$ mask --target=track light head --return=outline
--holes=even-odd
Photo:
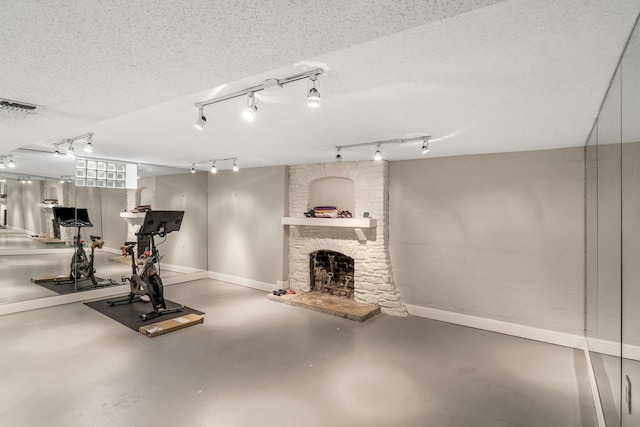
[[[429,151],[429,138],[425,138],[423,142],[422,143],[422,154],[427,154]]]
[[[335,156],[337,162],[341,162],[342,160],[341,149],[339,148],[337,148],[337,152],[336,157]]]
[[[233,170],[234,172],[238,172],[239,170],[238,163],[237,165],[237,160],[234,160],[232,171]]]
[[[377,145],[377,148],[374,155],[374,160],[376,161],[380,161],[382,160],[382,156],[380,148],[380,145]]]
[[[73,146],[70,143],[69,146],[66,152],[66,155],[73,158],[74,157],[76,156]]]
[[[55,146],[52,155],[55,158],[59,158],[60,154],[60,152],[58,146]]]
[[[243,111],[243,115],[244,119],[248,121],[252,121],[255,119],[257,112],[257,108],[254,104],[254,106],[247,106]]]
[[[32,179],[31,181],[30,176],[27,181],[28,184],[32,184]]]
[[[93,151],[93,146],[92,137],[89,137],[85,146],[84,147],[84,151],[88,153],[92,153],[94,150]]]
[[[211,172],[212,174],[216,174],[218,172],[216,167],[215,162],[213,162],[211,168]]]
[[[63,184],[66,182],[64,178],[62,176],[59,181],[62,185]]]
[[[255,118],[257,113],[257,109],[255,96],[253,92],[249,92],[248,94],[247,101],[247,106],[243,111],[243,116],[245,120],[249,121],[253,121]]]
[[[310,81],[312,82],[313,86],[308,92],[307,97],[307,105],[311,108],[318,108],[320,105],[320,94],[316,87],[317,75],[318,74],[314,74],[309,76]]]
[[[10,168],[14,168],[15,167],[15,163],[13,159],[10,159],[8,163],[8,167]]]
[[[5,167],[4,161],[1,158],[0,160],[0,169],[4,169]]]
[[[205,116],[203,110],[203,106],[199,108],[198,118],[195,124],[194,123],[195,128],[199,130],[203,130],[207,120]]]
[[[192,164],[192,166],[190,171],[193,175],[194,174],[196,173],[195,164]]]
[[[318,90],[314,87],[312,87],[309,91],[307,95],[307,105],[312,108],[318,108],[320,105],[320,94]]]

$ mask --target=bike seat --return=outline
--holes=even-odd
[[[138,244],[136,243],[138,242],[130,241],[125,241],[124,244],[126,246],[130,246]]]
[[[101,238],[101,236],[90,235],[90,239],[93,241],[102,239]]]

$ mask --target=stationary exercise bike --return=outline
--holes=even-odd
[[[147,211],[144,222],[137,234],[138,236],[150,236],[150,249],[145,259],[141,273],[136,262],[135,247],[138,242],[124,241],[124,252],[131,257],[132,274],[130,278],[123,277],[123,281],[129,280],[130,286],[130,292],[128,296],[106,301],[111,306],[122,304],[127,304],[142,301],[144,296],[148,296],[153,308],[151,312],[139,316],[143,321],[151,318],[166,314],[184,311],[184,306],[180,305],[176,307],[167,308],[163,293],[163,284],[160,274],[160,256],[154,241],[154,236],[166,237],[168,233],[179,230],[185,211]]]
[[[92,242],[91,247],[91,252],[89,257],[87,257],[84,247],[84,241],[80,235],[80,228],[78,228],[78,234],[74,237],[76,249],[72,257],[70,268],[69,281],[80,281],[84,279],[82,278],[91,280],[93,288],[94,287],[106,286],[113,283],[111,281],[97,282],[95,275],[94,261],[95,249],[102,249],[104,245],[104,241],[100,241],[101,237],[99,236],[89,235]]]
[[[81,229],[87,227],[93,227],[88,214],[88,210],[84,208],[66,207],[53,207],[54,220],[62,227],[72,227],[77,228],[77,232],[74,238],[74,246],[75,250],[72,256],[70,264],[70,271],[68,276],[57,276],[32,279],[35,283],[51,281],[57,284],[74,284],[81,290],[106,286],[110,286],[116,284],[111,280],[106,280],[98,282],[95,276],[94,258],[96,249],[103,249],[104,243],[99,236],[91,235],[90,238],[92,242],[90,255],[87,256],[84,246],[84,241],[81,237]],[[87,286],[81,286],[86,280],[90,280],[91,284]]]

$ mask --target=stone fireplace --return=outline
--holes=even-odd
[[[289,168],[290,176],[289,199],[289,217],[283,218],[283,224],[289,225],[289,286],[296,291],[319,291],[333,279],[333,292],[346,293],[357,302],[378,305],[383,313],[406,317],[407,312],[393,278],[388,245],[388,162],[366,162],[351,162],[293,166]],[[328,205],[351,211],[353,218],[305,218],[304,214],[314,207]],[[337,272],[317,265],[315,261],[330,262],[329,254],[337,254],[342,258],[353,260],[352,276],[347,280],[348,272]]]

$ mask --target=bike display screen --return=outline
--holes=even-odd
[[[184,214],[184,211],[147,211],[145,217],[144,222],[140,229],[136,234],[141,235],[147,235],[166,234],[175,231],[179,231],[180,229]]]
[[[88,211],[86,208],[64,207],[54,207],[53,212],[55,220],[63,227],[93,227],[89,217]]]

